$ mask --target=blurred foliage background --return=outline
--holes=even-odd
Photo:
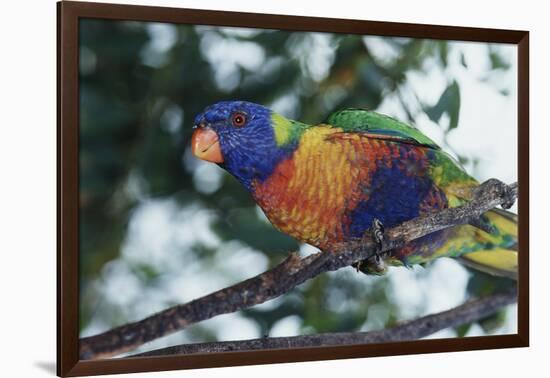
[[[221,100],[240,99],[265,104],[288,117],[318,124],[334,110],[352,106],[375,109],[414,124],[456,156],[479,180],[494,176],[509,182],[515,179],[515,99],[515,51],[513,46],[397,38],[83,19],[80,26],[80,335],[91,335],[143,317],[177,303],[184,302],[257,274],[274,265],[295,249],[306,255],[313,250],[274,230],[243,188],[216,165],[196,160],[190,153],[189,142],[194,116],[210,104]],[[379,329],[392,326],[395,322],[454,307],[471,296],[489,293],[511,282],[467,270],[453,260],[441,259],[427,268],[393,269],[385,277],[366,277],[350,268],[317,277],[284,296],[242,312],[220,316],[144,346],[142,350],[180,343],[324,332]],[[446,337],[515,332],[515,310],[514,306],[480,323],[438,333],[435,337]],[[498,129],[502,139],[494,143],[494,132]]]

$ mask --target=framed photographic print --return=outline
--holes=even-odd
[[[62,1],[58,5],[58,376],[70,376],[498,348],[528,346],[528,172],[528,31],[519,31],[289,16]]]

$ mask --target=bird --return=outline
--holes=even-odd
[[[192,153],[198,158],[218,165],[234,176],[251,196],[275,228],[303,243],[307,243],[327,253],[341,242],[370,235],[379,247],[384,243],[384,230],[425,214],[462,205],[471,199],[479,183],[454,158],[418,129],[389,116],[366,109],[348,108],[333,112],[321,123],[312,125],[287,118],[262,105],[246,101],[217,101],[195,117],[191,142]],[[425,265],[441,257],[456,258],[468,266],[493,275],[517,279],[517,214],[495,207],[470,224],[452,227],[423,236],[402,247],[377,253],[372,257],[352,264],[357,270],[370,275],[384,275],[391,266]]]

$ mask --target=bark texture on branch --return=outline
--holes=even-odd
[[[266,349],[315,347],[322,346],[353,345],[388,342],[409,341],[428,336],[440,330],[451,327],[455,327],[482,319],[495,313],[502,307],[517,302],[517,292],[515,288],[505,292],[496,294],[470,301],[453,309],[413,320],[390,328],[378,331],[362,332],[325,333],[301,336],[283,337],[269,337],[247,340],[186,344],[159,349],[138,354],[128,357],[160,356],[202,353],[239,351],[246,351]]]
[[[253,306],[287,293],[295,287],[323,272],[336,270],[372,256],[378,246],[369,238],[356,238],[335,247],[333,251],[314,254],[302,259],[293,252],[282,262],[272,269],[254,277],[184,304],[177,305],[136,322],[121,326],[97,335],[80,339],[79,347],[81,359],[89,359],[106,358],[132,350],[150,341],[170,334],[198,322],[223,314],[230,313]],[[485,212],[500,205],[509,205],[517,198],[517,182],[509,186],[492,178],[476,188],[473,199],[462,207],[442,210],[438,212],[418,217],[386,231],[384,236],[386,241],[380,252],[391,250],[423,236],[453,226],[474,222]]]

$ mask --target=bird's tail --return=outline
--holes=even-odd
[[[453,255],[467,266],[486,273],[499,276],[517,279],[518,255],[518,238],[517,215],[500,209],[494,209],[484,214],[484,220],[487,227],[462,226],[458,228],[455,235],[448,241],[444,245],[440,250],[454,251]]]

